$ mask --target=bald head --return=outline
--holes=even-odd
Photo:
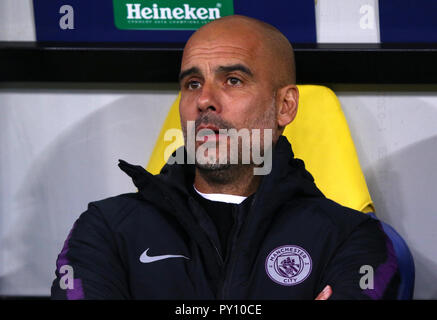
[[[287,38],[276,28],[271,25],[256,19],[244,16],[236,15],[224,17],[209,23],[205,25],[196,31],[187,42],[184,52],[184,59],[186,51],[200,44],[214,46],[215,42],[227,39],[233,41],[233,45],[237,44],[253,52],[259,58],[263,59],[263,63],[268,67],[271,80],[276,88],[291,84],[295,84],[296,80],[295,71],[295,63],[293,49]]]
[[[297,110],[299,93],[295,81],[294,56],[292,46],[282,33],[272,26],[252,18],[241,16],[229,16],[214,21],[202,27],[191,36],[184,49],[179,80],[181,88],[181,98],[179,106],[182,125],[192,120],[212,124],[217,128],[234,129],[273,129],[273,142],[278,139],[286,125],[294,119]]]

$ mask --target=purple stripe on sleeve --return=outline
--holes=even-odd
[[[67,289],[67,299],[70,300],[80,300],[84,299],[84,293],[81,279],[74,279],[74,289]]]
[[[68,249],[68,244],[71,237],[73,231],[76,225],[76,222],[75,222],[67,237],[67,238],[64,243],[63,247],[59,255],[58,254],[57,265],[57,271],[60,272],[60,268],[64,265],[66,265],[68,264],[68,260],[66,256],[67,253],[69,248]]]
[[[76,221],[66,239],[63,247],[58,257],[56,265],[58,274],[62,276],[60,272],[61,267],[65,265],[70,265],[69,261],[67,257],[67,254],[69,250],[69,242],[73,231],[76,225]],[[84,299],[84,293],[81,279],[73,279],[73,289],[68,289],[70,288],[65,289],[67,298],[69,300],[75,300]],[[74,268],[73,271],[74,273]]]
[[[387,287],[392,278],[395,274],[398,268],[397,258],[391,241],[382,228],[380,223],[379,227],[386,237],[386,241],[387,257],[386,261],[378,267],[374,275],[374,288],[364,290],[364,293],[374,300],[378,300],[382,298]]]

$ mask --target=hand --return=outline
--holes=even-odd
[[[332,289],[328,284],[319,294],[316,298],[315,300],[328,300],[329,298],[332,294]]]

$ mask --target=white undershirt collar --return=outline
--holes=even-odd
[[[195,191],[204,198],[208,200],[222,202],[235,204],[239,204],[244,201],[247,197],[234,195],[227,194],[211,193],[203,193],[197,190],[195,186],[193,185]]]

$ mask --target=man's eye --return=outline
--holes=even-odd
[[[227,84],[231,85],[232,86],[240,85],[241,84],[241,80],[237,78],[231,77],[227,79]]]
[[[196,81],[189,81],[187,84],[187,88],[191,90],[194,90],[200,88],[201,85],[200,82]]]

